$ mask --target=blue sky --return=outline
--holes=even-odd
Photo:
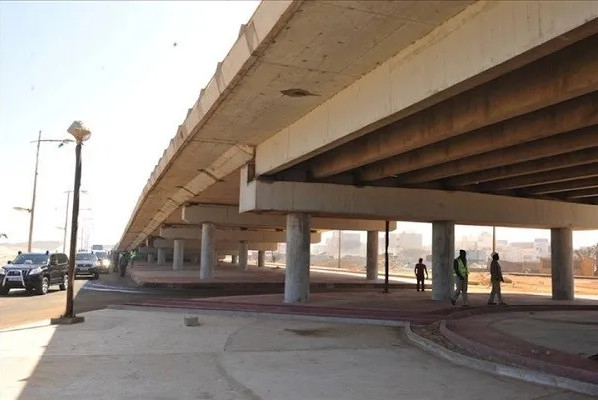
[[[28,214],[12,210],[14,206],[30,207],[34,165],[35,145],[30,143],[41,128],[44,138],[63,138],[68,136],[65,131],[73,120],[82,120],[94,133],[83,148],[83,188],[89,192],[81,200],[82,219],[92,243],[112,244],[118,241],[149,175],[190,108],[238,36],[240,25],[247,22],[258,5],[257,1],[217,2],[43,2],[0,2],[0,186],[0,233],[8,233],[10,242],[26,241],[28,229]],[[42,144],[34,240],[62,240],[62,232],[57,228],[64,225],[66,198],[64,191],[72,189],[74,150],[72,146],[58,148],[53,144]],[[517,241],[549,236],[549,230],[526,230],[500,229],[497,236]],[[425,242],[431,241],[431,224],[400,223],[399,230],[423,232]],[[575,233],[575,246],[594,244],[598,239],[595,232]],[[490,229],[460,227],[457,235],[468,235]]]
[[[36,145],[30,143],[41,129],[43,138],[61,138],[69,136],[64,132],[73,120],[81,119],[94,133],[83,149],[83,188],[89,192],[81,198],[81,207],[93,209],[81,213],[94,242],[113,243],[118,240],[147,178],[201,90],[213,75],[217,62],[224,58],[237,37],[241,24],[247,22],[257,6],[257,1],[236,2],[4,2],[0,4],[0,156],[2,163],[0,183],[4,189],[0,198],[0,232],[6,232],[11,242],[27,240],[28,214],[12,210],[13,206],[30,207]],[[66,198],[64,191],[72,189],[74,150],[72,146],[59,149],[53,144],[41,144],[34,239],[52,240],[62,238],[62,232],[55,227],[64,225]]]

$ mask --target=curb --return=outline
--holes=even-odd
[[[479,359],[458,353],[445,348],[432,341],[420,336],[411,330],[410,323],[405,324],[405,333],[410,341],[426,351],[441,357],[449,361],[458,365],[501,376],[541,385],[549,386],[593,396],[598,396],[598,385],[538,371],[511,366]],[[441,325],[446,321],[442,320]]]
[[[187,283],[165,282],[147,282],[135,276],[130,276],[138,287],[145,288],[191,289],[220,290],[250,290],[258,292],[269,291],[276,293],[284,292],[284,282],[191,282]],[[385,287],[384,283],[352,283],[330,282],[325,282],[321,283],[310,283],[310,291],[316,292],[335,289],[339,290],[376,289],[382,289]],[[412,289],[414,285],[406,283],[389,283],[389,289]]]
[[[598,383],[598,374],[592,372],[587,370],[534,359],[529,357],[508,352],[498,348],[494,348],[466,337],[452,330],[446,325],[446,321],[442,319],[439,329],[443,337],[460,348],[465,350],[471,354],[482,357],[486,355],[518,365],[525,369],[535,369],[538,371],[546,371],[558,377],[569,377],[581,382],[594,384]]]
[[[295,321],[307,321],[337,323],[367,325],[401,327],[406,327],[409,323],[405,321],[380,319],[357,318],[334,316],[329,316],[302,314],[293,314],[270,312],[242,311],[185,308],[167,307],[128,305],[108,305],[105,309],[120,310],[126,310],[148,312],[152,312],[157,311],[175,313],[185,313],[195,315],[209,315],[256,318],[261,317]]]

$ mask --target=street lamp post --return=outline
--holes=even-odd
[[[52,319],[52,324],[71,324],[84,321],[83,317],[76,317],[74,313],[73,302],[74,290],[73,292],[74,282],[74,270],[76,251],[79,205],[79,194],[81,178],[81,152],[82,142],[90,138],[91,132],[79,121],[74,121],[67,131],[75,138],[76,144],[76,159],[75,174],[73,196],[73,206],[71,226],[71,237],[69,257],[67,294],[66,307],[64,315],[56,319]]]
[[[68,139],[46,139],[42,140],[41,135],[42,131],[40,130],[38,134],[38,138],[36,141],[32,141],[32,143],[37,142],[36,157],[35,169],[34,176],[33,191],[31,204],[31,208],[28,209],[24,208],[14,208],[20,210],[24,210],[30,213],[30,219],[28,241],[27,251],[31,253],[32,245],[33,229],[35,212],[36,194],[38,171],[40,146],[41,142],[58,142],[60,147],[66,143],[73,142],[72,140]]]

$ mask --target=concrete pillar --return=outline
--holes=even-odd
[[[157,264],[165,264],[166,262],[166,257],[165,248],[158,248],[157,255]]]
[[[248,245],[247,241],[241,241],[239,245],[239,259],[238,257],[239,263],[238,261],[239,266],[242,270],[246,270],[247,268],[248,252]]]
[[[551,231],[551,256],[552,278],[552,300],[574,300],[574,295],[573,255],[572,236],[572,228],[553,228]]]
[[[308,301],[309,293],[310,241],[310,236],[311,216],[306,213],[291,213],[287,215],[287,221],[286,234],[287,232],[286,253],[285,286],[284,303],[295,303],[299,302],[303,303]]]
[[[258,250],[258,257],[257,266],[262,268],[265,267],[265,251]]]
[[[154,261],[154,257],[152,253],[148,253],[147,256],[147,263],[149,264],[153,264]]]
[[[231,263],[234,264],[238,264],[238,256],[236,255],[231,255]]]
[[[379,238],[378,231],[367,231],[367,244],[366,267],[366,280],[376,280],[378,277],[378,244]]]
[[[214,223],[203,223],[202,228],[201,254],[200,275],[200,280],[211,280],[213,277],[213,272],[215,264],[216,252],[215,248],[216,240],[216,231]]]
[[[173,260],[173,270],[178,270],[183,268],[184,260],[184,240],[180,239],[175,239],[174,241]]]
[[[432,300],[448,300],[452,298],[454,287],[454,283],[453,262],[455,257],[454,242],[454,223],[447,221],[434,221],[432,229],[432,274],[433,278],[432,285]]]

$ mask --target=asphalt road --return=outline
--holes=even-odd
[[[185,298],[216,295],[207,293],[201,294],[194,290],[187,291],[164,289],[139,289],[129,278],[121,278],[117,273],[101,274],[99,280],[93,280],[79,279],[75,280],[75,313],[86,312],[105,308],[109,305],[116,305],[140,300],[164,297],[180,297]],[[59,316],[64,312],[66,303],[66,291],[59,290],[57,286],[51,286],[49,293],[43,296],[29,294],[25,290],[13,289],[5,296],[0,296],[0,329],[4,329]]]

